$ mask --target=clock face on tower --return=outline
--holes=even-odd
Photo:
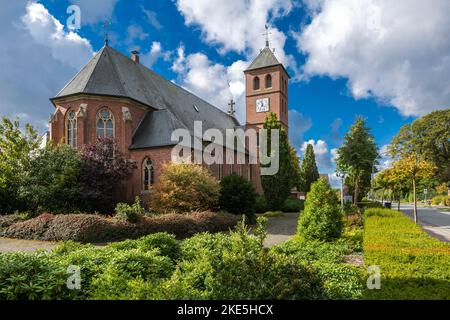
[[[263,98],[261,99],[257,99],[256,102],[256,112],[260,113],[261,112],[268,112],[269,110],[269,98]]]

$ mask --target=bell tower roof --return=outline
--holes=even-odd
[[[280,65],[282,64],[278,61],[273,52],[269,47],[265,47],[260,53],[253,61],[250,65],[245,71],[248,71],[273,66]]]

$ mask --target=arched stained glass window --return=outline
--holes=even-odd
[[[66,140],[67,144],[75,148],[77,145],[77,122],[76,115],[75,111],[70,111],[66,122]]]
[[[113,138],[115,134],[114,131],[114,119],[112,113],[107,108],[103,108],[97,113],[96,122],[96,132],[98,137],[106,137]]]

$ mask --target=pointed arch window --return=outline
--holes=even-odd
[[[260,81],[259,77],[255,76],[257,77],[254,77],[253,82],[253,89],[255,90],[259,90],[260,88]]]
[[[96,133],[98,137],[106,137],[113,138],[115,134],[114,130],[115,132],[114,118],[112,114],[109,109],[105,108],[103,108],[97,113],[96,120]]]
[[[265,87],[268,88],[272,88],[272,77],[269,73],[267,76],[266,74],[265,81]]]
[[[67,144],[75,148],[77,145],[77,122],[76,115],[75,111],[70,111],[66,122],[66,140]]]
[[[153,185],[154,179],[154,168],[151,159],[147,158],[145,158],[142,166],[143,178],[143,190],[145,191],[149,191],[151,186]]]

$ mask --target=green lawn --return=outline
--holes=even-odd
[[[381,290],[365,290],[364,298],[369,299],[450,299],[450,244],[442,242],[429,236],[424,232],[409,219],[401,213],[393,210],[383,209],[368,209],[366,213],[365,228],[363,246],[366,267],[373,265],[381,266]]]

